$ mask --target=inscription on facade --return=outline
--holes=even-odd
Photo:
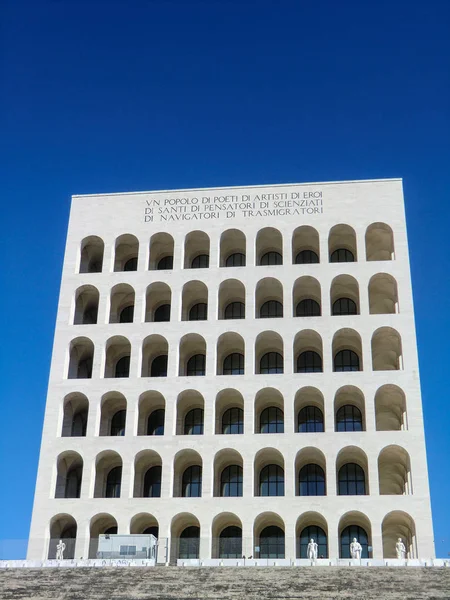
[[[146,199],[144,209],[144,222],[168,222],[198,220],[245,218],[288,216],[297,216],[323,214],[323,196],[322,191],[302,191],[296,192],[258,194],[214,195],[191,197],[180,197],[172,196],[164,198],[160,196]]]

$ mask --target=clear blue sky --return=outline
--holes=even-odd
[[[4,0],[0,2],[0,179],[2,241],[2,336],[0,370],[2,422],[0,480],[0,538],[27,538],[29,527],[70,198],[72,194],[192,187],[371,178],[403,177],[406,195],[437,554],[445,557],[450,550],[449,498],[450,494],[449,304],[450,134],[450,4],[449,0],[340,0],[201,0]],[[14,552],[25,553],[25,542]]]

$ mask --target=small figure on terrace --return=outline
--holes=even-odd
[[[66,548],[66,544],[60,539],[58,544],[56,547],[56,560],[63,560],[63,556],[65,548]]]
[[[405,560],[406,556],[406,548],[403,542],[402,538],[398,538],[398,540],[396,544],[396,549],[397,559]]]
[[[358,542],[356,538],[353,538],[353,540],[350,545],[350,552],[352,559],[361,559],[362,547],[360,543]]]
[[[308,559],[312,561],[316,561],[317,560],[318,550],[318,545],[315,541],[314,539],[310,539],[310,541],[307,547],[307,553]]]

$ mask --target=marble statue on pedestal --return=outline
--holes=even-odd
[[[356,538],[353,538],[353,540],[350,545],[350,550],[351,558],[354,559],[361,559],[362,547],[361,545]]]
[[[64,556],[63,558],[64,551],[66,547],[66,544],[60,539],[58,544],[56,547],[56,560],[63,560]]]
[[[397,559],[405,560],[406,556],[406,548],[404,543],[403,542],[402,538],[398,538],[396,545],[396,549]]]
[[[318,550],[318,545],[315,541],[314,539],[310,539],[310,541],[307,548],[307,553],[308,559],[312,561],[316,561],[317,560]]]

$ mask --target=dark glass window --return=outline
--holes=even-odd
[[[82,470],[81,466],[70,470],[67,475],[65,486],[65,498],[79,498],[81,489]]]
[[[260,433],[284,433],[284,416],[283,412],[280,408],[273,406],[264,409],[261,413],[260,418]]]
[[[144,484],[143,497],[161,497],[161,466],[155,466],[148,469],[145,475],[144,480]]]
[[[346,349],[339,352],[335,355],[334,366],[334,370],[337,372],[360,371],[359,359],[358,355],[354,351]]]
[[[264,559],[275,558],[285,558],[285,535],[282,529],[276,526],[269,526],[262,530],[259,539],[260,553],[259,557]]]
[[[219,558],[242,558],[242,531],[240,527],[234,526],[229,526],[220,533],[219,540]]]
[[[117,361],[115,369],[115,375],[113,375],[117,378],[129,377],[130,360],[130,356],[125,356],[123,357]]]
[[[351,558],[350,549],[350,545],[355,537],[362,547],[361,558],[369,558],[369,553],[368,549],[369,545],[368,535],[364,529],[356,525],[352,525],[347,527],[342,531],[340,541],[340,558]]]
[[[179,559],[199,559],[200,535],[200,531],[199,527],[192,526],[184,529],[180,536],[179,545]]]
[[[363,431],[362,415],[360,410],[356,406],[350,405],[345,405],[340,408],[337,412],[336,417],[336,431]]]
[[[205,254],[202,254],[197,256],[192,260],[191,264],[191,268],[208,268],[209,266],[209,255]]]
[[[97,324],[98,308],[97,306],[88,306],[84,312],[83,315],[82,323],[85,324]]]
[[[106,482],[106,498],[120,498],[121,488],[122,466],[117,467],[113,468],[109,471]]]
[[[271,464],[263,468],[260,473],[260,477],[259,496],[284,496],[284,471],[279,465]]]
[[[263,355],[260,361],[260,374],[276,374],[283,373],[283,359],[282,355],[276,352],[270,352]]]
[[[340,298],[333,303],[332,310],[332,315],[357,315],[357,307],[355,302],[349,298]]]
[[[205,303],[197,303],[190,309],[188,319],[189,321],[206,320],[207,320],[207,304]]]
[[[260,265],[264,266],[271,265],[282,265],[283,261],[282,260],[282,256],[279,252],[271,251],[266,253],[262,256],[260,261]]]
[[[138,259],[137,257],[134,257],[129,259],[125,262],[123,270],[126,271],[137,271]]]
[[[91,378],[92,376],[92,364],[93,360],[92,357],[90,357],[83,360],[80,360],[78,364],[77,371],[77,378]]]
[[[321,372],[323,371],[322,364],[322,359],[320,355],[316,352],[312,351],[305,351],[300,354],[297,359],[297,373],[308,373]]]
[[[225,411],[222,418],[222,434],[243,434],[244,422],[244,414],[242,409],[234,407]]]
[[[223,375],[239,375],[244,374],[244,355],[239,353],[232,353],[225,358],[223,364]]]
[[[82,436],[86,436],[87,418],[87,411],[80,411],[73,416],[71,431],[71,436],[73,437]]]
[[[243,494],[243,472],[242,467],[235,465],[231,465],[222,470],[221,477],[220,496],[227,497],[241,497]]]
[[[130,305],[130,306],[124,308],[120,313],[119,318],[119,322],[122,323],[131,323],[133,322],[134,310],[134,305]]]
[[[151,364],[151,370],[150,377],[167,377],[167,373],[168,355],[161,355],[154,358]]]
[[[354,262],[354,257],[353,253],[349,250],[342,248],[336,250],[331,254],[330,258],[330,262],[335,263]]]
[[[203,409],[197,408],[191,410],[186,414],[184,422],[184,435],[199,435],[203,434],[204,420],[204,413]]]
[[[173,256],[167,256],[160,259],[157,265],[157,270],[169,270],[173,269]]]
[[[226,260],[226,267],[241,267],[246,266],[246,258],[245,254],[241,253],[232,253]]]
[[[319,263],[319,259],[318,254],[311,250],[301,250],[297,255],[295,259],[295,264],[312,264]]]
[[[154,322],[163,322],[170,321],[171,304],[163,304],[156,309],[154,315]]]
[[[308,558],[307,549],[311,538],[318,544],[318,558],[328,558],[327,536],[323,529],[317,526],[310,526],[303,529],[300,535],[299,542],[299,557],[304,559]]]
[[[110,435],[113,436],[125,436],[126,410],[118,410],[114,415],[111,420]]]
[[[306,317],[321,316],[321,310],[320,306],[318,302],[312,299],[304,299],[297,304],[296,311],[296,317]]]
[[[323,470],[319,465],[313,464],[308,464],[303,466],[299,473],[299,496],[326,496],[325,475]]]
[[[154,537],[158,539],[159,533],[159,527],[157,526],[153,526],[146,528],[143,532],[143,534],[149,535],[153,535]]]
[[[279,318],[283,317],[283,305],[278,301],[273,300],[263,303],[260,309],[260,318]]]
[[[202,470],[200,466],[195,465],[186,469],[183,474],[182,481],[182,497],[201,497],[202,491]]]
[[[224,319],[245,319],[245,304],[241,302],[233,302],[228,304],[224,312]]]
[[[150,414],[148,419],[147,428],[147,435],[164,435],[165,409],[157,409]]]
[[[197,354],[190,358],[187,363],[186,376],[205,376],[205,368],[206,356],[203,354]]]
[[[359,465],[352,463],[344,464],[339,471],[338,478],[338,495],[366,495],[365,482],[365,474],[363,469]]]
[[[314,406],[308,406],[303,408],[299,411],[298,418],[298,432],[324,432],[324,420],[322,411],[318,408]]]

